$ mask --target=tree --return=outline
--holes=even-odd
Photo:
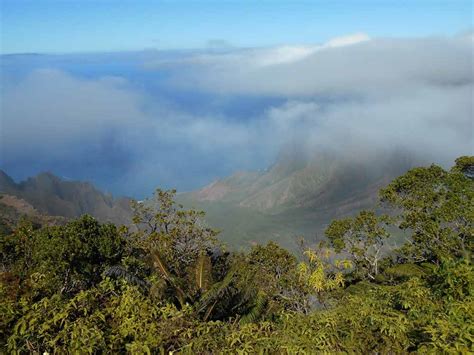
[[[326,230],[325,233],[336,252],[343,252],[349,254],[355,268],[356,275],[363,278],[375,279],[379,272],[379,265],[380,261],[383,257],[383,250],[386,239],[390,236],[385,227],[388,222],[388,216],[378,216],[372,211],[361,211],[355,218],[347,218],[333,221]]]
[[[281,311],[285,309],[299,310],[307,295],[302,293],[298,283],[296,270],[297,260],[295,256],[273,242],[270,242],[265,245],[254,245],[246,255],[241,257],[237,262],[238,267],[236,274],[236,288],[239,290],[242,306],[239,311],[242,316],[241,323],[253,322],[270,315]]]
[[[474,179],[474,156],[461,156],[455,160],[455,166],[450,170],[453,172],[457,173],[461,173],[467,177],[471,179]]]
[[[12,234],[1,239],[0,306],[0,353],[7,353],[176,353],[450,353],[472,353],[474,314],[474,272],[471,261],[472,241],[472,157],[460,157],[450,172],[435,166],[414,169],[392,182],[381,194],[393,208],[394,217],[378,216],[373,211],[362,211],[354,217],[333,221],[325,232],[329,240],[311,248],[301,245],[304,252],[301,260],[274,243],[253,246],[249,251],[228,253],[216,241],[216,233],[201,222],[202,213],[177,206],[173,200],[175,192],[158,190],[154,200],[137,203],[136,228],[122,231],[109,224],[100,224],[88,215],[62,226],[37,228],[24,220]],[[398,258],[390,258],[390,267],[381,267],[381,258],[388,235],[386,224],[394,222],[411,233],[411,239],[398,253]]]
[[[438,263],[444,258],[466,256],[472,252],[474,245],[474,181],[464,173],[472,163],[474,157],[462,157],[457,160],[457,165],[450,171],[446,171],[440,167],[435,165],[413,169],[393,181],[380,192],[381,198],[398,213],[396,219],[400,228],[411,233],[411,242],[403,246],[402,255],[416,262],[428,261]]]
[[[6,237],[2,247],[7,253],[10,249],[16,257],[10,258],[10,263],[7,267],[18,279],[20,283],[25,283],[25,289],[37,298],[52,294],[58,291],[62,294],[71,295],[100,282],[102,272],[109,266],[118,263],[121,259],[124,252],[125,240],[113,224],[101,224],[92,217],[86,215],[63,226],[51,226],[35,230],[32,225],[26,222],[22,222],[17,230],[11,235]]]
[[[328,299],[332,292],[344,286],[344,272],[352,266],[351,262],[345,259],[335,259],[333,251],[326,247],[325,243],[321,242],[314,248],[306,248],[303,252],[305,259],[297,265],[298,280],[301,288],[305,291],[306,297],[305,308],[303,308],[303,313],[308,313],[316,307],[310,302],[315,294],[319,305],[327,306]]]
[[[181,309],[191,304],[196,314],[206,319],[212,316],[212,312],[216,310],[219,302],[225,301],[219,297],[226,293],[232,281],[233,273],[226,264],[228,253],[223,252],[216,238],[217,232],[203,224],[204,211],[185,210],[182,205],[177,205],[174,200],[176,190],[164,191],[158,188],[154,195],[153,199],[134,203],[134,221],[137,230],[131,235],[132,248],[137,248],[142,252],[137,256],[148,260],[152,274],[150,278],[152,286],[157,286],[153,289],[164,295],[168,295]],[[216,312],[214,316],[221,317],[222,313]]]
[[[134,215],[133,220],[137,230],[132,235],[135,246],[143,250],[146,255],[158,254],[172,272],[183,277],[188,267],[196,263],[197,258],[204,253],[210,252],[219,246],[216,237],[218,233],[205,225],[202,219],[205,214],[201,211],[183,209],[183,205],[177,205],[174,200],[176,190],[165,191],[157,189],[152,199],[133,203]]]

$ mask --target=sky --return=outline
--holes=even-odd
[[[297,44],[324,42],[332,38],[350,33],[363,32],[372,37],[415,37],[433,35],[449,35],[472,29],[473,9],[472,0],[384,0],[268,1],[243,0],[239,1],[187,1],[43,0],[1,0],[1,53],[57,53],[114,51],[152,49],[175,49],[231,46],[242,47],[272,46],[290,43]]]
[[[236,2],[50,1],[0,0],[2,5],[2,55],[0,59],[0,167],[18,181],[43,171],[49,171],[66,179],[91,181],[103,190],[140,199],[150,195],[156,187],[193,190],[240,170],[264,170],[273,164],[281,152],[295,145],[308,157],[326,152],[345,158],[370,160],[376,155],[389,157],[392,152],[400,152],[418,162],[433,162],[449,167],[458,155],[474,155],[473,98],[474,82],[473,61],[472,3],[456,1],[418,1]]]

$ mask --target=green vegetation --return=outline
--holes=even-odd
[[[135,203],[134,226],[129,228],[100,223],[87,215],[61,226],[39,226],[22,219],[11,233],[5,230],[1,237],[0,350],[9,353],[229,353],[402,353],[411,352],[434,353],[468,353],[474,351],[474,274],[471,260],[474,240],[474,182],[472,178],[473,157],[461,157],[449,172],[435,166],[412,169],[381,190],[381,201],[393,209],[388,216],[365,210],[353,217],[333,221],[326,230],[327,240],[316,245],[301,244],[302,253],[299,257],[271,242],[265,245],[256,245],[246,252],[228,252],[218,239],[218,233],[202,223],[203,213],[174,204],[175,191],[156,191],[153,203]],[[410,238],[397,250],[386,249],[386,244],[395,228],[403,230]]]

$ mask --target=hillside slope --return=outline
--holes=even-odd
[[[71,181],[65,181],[50,173],[43,173],[19,183],[15,183],[6,173],[0,170],[0,193],[11,195],[24,200],[42,214],[72,218],[80,216],[84,214],[89,214],[103,222],[112,222],[118,224],[129,223],[132,213],[130,206],[130,199],[126,198],[119,198],[115,199],[111,196],[103,193],[87,182]]]
[[[186,206],[202,209],[207,212],[207,220],[209,224],[222,230],[222,238],[236,248],[255,242],[263,242],[267,240],[275,240],[287,247],[294,247],[294,237],[303,235],[308,238],[319,237],[326,226],[332,219],[352,214],[359,210],[376,206],[378,190],[395,177],[409,169],[414,163],[402,153],[368,159],[345,159],[329,154],[317,154],[307,159],[301,159],[299,154],[282,153],[275,164],[264,172],[239,172],[229,177],[218,180],[200,190],[178,195],[178,200]]]
[[[0,194],[0,234],[7,235],[14,231],[22,217],[27,217],[28,221],[32,222],[34,226],[59,225],[63,224],[67,221],[65,217],[45,215],[41,213],[30,204],[24,200],[12,195],[4,194]]]

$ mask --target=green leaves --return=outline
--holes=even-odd
[[[212,264],[210,258],[206,254],[202,254],[198,257],[195,268],[196,285],[199,291],[203,292],[207,291],[212,283]]]
[[[474,181],[462,172],[472,163],[473,157],[461,157],[452,171],[448,172],[435,165],[425,168],[416,168],[411,170],[404,175],[396,179],[380,192],[382,200],[394,207],[400,212],[397,217],[400,228],[410,231],[412,242],[404,246],[402,253],[407,257],[416,262],[428,261],[438,263],[441,259],[446,258],[465,256],[473,251],[474,243]]]
[[[0,351],[12,353],[170,353],[370,353],[469,353],[473,347],[474,272],[472,265],[473,179],[469,177],[474,157],[461,157],[450,172],[436,166],[414,169],[392,182],[381,194],[384,200],[396,208],[396,217],[379,216],[372,211],[362,211],[354,217],[333,221],[326,231],[331,249],[326,242],[305,250],[302,261],[274,243],[254,246],[246,253],[226,253],[217,245],[215,232],[201,223],[202,213],[176,206],[173,200],[175,191],[157,191],[154,200],[136,204],[138,229],[119,232],[113,225],[101,224],[87,216],[62,226],[36,229],[24,220],[13,235],[2,240],[2,266],[0,292]],[[393,222],[411,234],[409,244],[382,261]]]
[[[243,324],[255,322],[264,314],[268,305],[268,296],[265,292],[261,291],[259,291],[255,299],[253,307],[245,314],[244,314],[240,320],[240,323]]]
[[[303,288],[311,295],[316,295],[320,303],[324,305],[331,292],[344,286],[344,278],[340,266],[344,267],[347,264],[342,260],[336,260],[333,264],[331,261],[332,251],[319,244],[318,248],[309,248],[304,251],[304,253],[306,260],[299,263],[297,267],[299,281]]]
[[[325,233],[336,252],[344,252],[350,255],[355,267],[355,272],[358,277],[374,279],[378,275],[380,267],[380,262],[383,257],[385,242],[390,235],[385,228],[389,219],[387,216],[378,216],[372,211],[361,211],[356,217],[333,221],[326,230]]]
[[[134,203],[136,230],[131,236],[131,247],[140,251],[145,258],[154,253],[158,252],[162,261],[170,272],[181,279],[186,277],[190,267],[194,267],[200,255],[204,254],[218,247],[216,238],[217,232],[206,226],[202,220],[203,212],[192,210],[185,210],[174,202],[175,190],[164,191],[157,189],[152,199]]]

